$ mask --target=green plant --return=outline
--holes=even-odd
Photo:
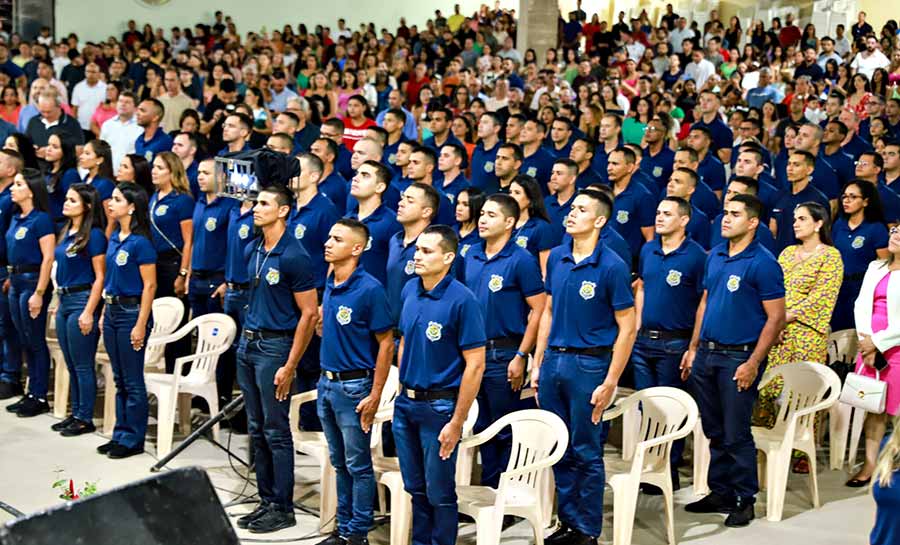
[[[60,490],[59,498],[64,500],[71,501],[90,496],[96,494],[98,490],[97,485],[97,481],[88,481],[84,482],[83,486],[76,490],[73,479],[61,478],[64,470],[58,469],[53,472],[57,474],[57,480],[52,484],[52,488]]]

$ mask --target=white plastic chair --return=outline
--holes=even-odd
[[[162,457],[171,452],[177,401],[181,398],[185,402],[181,407],[182,432],[185,426],[190,427],[190,397],[195,396],[203,398],[208,404],[211,416],[218,413],[218,395],[216,381],[216,370],[220,355],[229,349],[236,334],[236,324],[230,316],[222,313],[212,313],[195,318],[172,334],[153,337],[148,341],[148,347],[163,348],[167,344],[181,339],[196,330],[198,335],[195,354],[176,358],[174,373],[149,373],[145,375],[147,393],[157,396],[158,404],[157,433],[157,456]],[[184,365],[190,363],[189,374],[182,376]],[[213,428],[213,433],[218,441],[219,427],[217,423]]]
[[[767,520],[776,522],[781,520],[791,462],[792,452],[795,448],[809,457],[809,474],[812,502],[815,508],[819,508],[814,424],[816,412],[828,409],[837,402],[840,392],[840,381],[838,375],[825,365],[807,362],[798,362],[779,366],[766,372],[760,382],[760,389],[777,376],[782,376],[784,384],[781,397],[781,405],[773,428],[752,427],[752,431],[757,449],[765,453],[765,466],[759,461],[759,476],[767,491]]]
[[[696,495],[707,495],[710,491],[708,484],[708,471],[711,457],[710,450],[710,441],[703,432],[701,419],[698,419],[692,436],[693,462],[693,493]]]
[[[636,392],[603,414],[603,420],[610,420],[636,410],[640,407],[640,429],[629,471],[608,476],[607,480],[614,493],[613,545],[630,545],[632,541],[633,526],[637,499],[640,483],[644,482],[659,487],[663,493],[669,545],[675,545],[673,495],[670,460],[670,451],[674,441],[685,437],[697,427],[699,409],[690,395],[679,389],[668,387],[653,387]]]
[[[862,431],[862,424],[866,414],[863,410],[841,403],[834,403],[829,412],[830,469],[835,470],[842,468],[847,455],[848,437],[850,445],[849,463],[852,468],[854,464]],[[858,339],[855,329],[846,329],[831,333],[828,342],[828,354],[830,362],[843,361],[852,366],[858,350]]]
[[[153,301],[151,309],[153,320],[153,326],[149,335],[145,349],[145,369],[153,371],[164,369],[164,346],[155,346],[151,345],[152,340],[159,336],[169,335],[177,329],[183,318],[184,308],[180,300],[174,297],[161,297]],[[115,381],[108,354],[106,351],[101,332],[101,341],[98,346],[97,363],[101,368],[101,372],[104,379],[104,401],[103,434],[108,435],[112,434],[116,422],[115,405]]]
[[[562,458],[568,445],[569,434],[565,424],[558,416],[548,411],[539,409],[528,409],[507,414],[496,421],[482,432],[463,440],[460,445],[461,451],[484,443],[494,437],[506,426],[512,427],[511,456],[506,470],[500,476],[498,489],[485,486],[456,486],[460,512],[470,515],[476,520],[477,545],[495,545],[499,543],[504,515],[508,514],[523,517],[532,524],[536,545],[543,545],[544,511],[544,502],[552,503],[552,497],[544,497],[542,485],[545,481],[542,476]]]

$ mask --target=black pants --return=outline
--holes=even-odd
[[[157,263],[157,286],[156,297],[176,297],[181,301],[184,308],[183,317],[179,327],[187,323],[189,318],[189,307],[187,297],[175,295],[174,284],[180,270],[181,257],[173,251],[171,254],[165,253],[160,254]],[[174,373],[175,359],[189,354],[191,349],[191,338],[187,336],[165,346],[165,365],[167,373]],[[185,373],[189,370],[189,366],[185,366]]]

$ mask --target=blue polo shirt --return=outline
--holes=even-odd
[[[788,246],[797,243],[793,228],[794,216],[794,211],[797,205],[810,201],[816,202],[824,206],[826,210],[830,210],[828,199],[824,194],[811,184],[807,184],[805,188],[795,195],[790,189],[782,190],[779,195],[771,212],[771,217],[775,220],[777,227],[776,236],[776,255]]]
[[[455,206],[459,193],[470,186],[469,180],[461,173],[449,182],[445,179],[438,189],[446,195],[451,204]]]
[[[621,258],[630,269],[632,261],[631,251],[628,244],[616,230],[606,224],[601,231],[600,240]],[[563,236],[561,245],[566,246],[571,246],[572,238],[567,232]]]
[[[231,152],[227,144],[217,153],[217,156],[222,157],[232,153],[240,153],[250,151],[253,149],[248,140],[244,145],[238,152]]]
[[[605,183],[599,174],[593,170],[591,166],[587,168],[576,177],[575,184],[578,190],[584,189],[593,184],[600,183]]]
[[[109,240],[106,253],[106,268],[104,282],[104,290],[107,295],[133,297],[142,295],[143,287],[143,280],[140,273],[140,265],[155,264],[157,260],[157,253],[150,240],[140,235],[131,233],[124,240],[120,240],[120,230],[115,230]]]
[[[725,168],[722,162],[709,151],[700,163],[699,161],[697,173],[701,181],[714,191],[723,191],[724,189],[726,178]]]
[[[783,298],[785,294],[783,272],[775,257],[754,240],[750,245],[737,255],[729,256],[727,243],[713,248],[706,263],[703,285],[708,294],[700,335],[701,340],[733,345],[757,343],[767,318],[762,302]]]
[[[846,217],[840,217],[833,223],[832,232],[835,247],[840,252],[844,267],[844,275],[864,274],[871,262],[877,258],[876,250],[887,248],[889,239],[888,229],[883,223],[864,221],[854,228],[850,227]]]
[[[396,175],[400,174],[402,169],[396,165],[396,155],[399,149],[399,145],[406,140],[402,137],[392,144],[386,144],[383,149],[382,163],[391,170],[391,174]]]
[[[0,193],[0,232],[5,233],[9,232],[9,226],[14,213],[14,206],[11,199],[10,190],[11,184]],[[8,262],[7,257],[7,248],[5,243],[0,245],[0,265],[4,270]]]
[[[900,196],[883,182],[879,181],[877,185],[879,196],[882,202],[882,206],[884,213],[886,223],[900,223]]]
[[[561,149],[557,149],[555,145],[549,137],[546,140],[546,148],[555,159],[564,158],[569,158],[570,153],[573,141],[571,136]]]
[[[513,238],[517,245],[528,250],[533,256],[538,257],[541,251],[550,250],[556,246],[561,242],[556,237],[555,232],[549,222],[540,218],[531,217],[528,221],[519,228],[514,231]]]
[[[342,142],[338,147],[338,156],[335,161],[334,168],[345,180],[352,179],[354,173],[351,164],[351,159],[352,153]]]
[[[135,142],[135,154],[143,156],[150,164],[158,153],[165,151],[170,151],[174,140],[164,130],[160,125],[150,140],[145,140],[145,136],[143,133],[138,136]]]
[[[703,121],[702,117],[692,125],[692,128],[699,127],[703,127],[709,130],[712,136],[709,152],[714,154],[720,149],[731,149],[733,142],[733,132],[723,120],[717,115],[711,123],[707,123]]]
[[[227,255],[227,245],[228,225],[233,207],[241,205],[237,200],[223,197],[216,197],[211,203],[207,202],[206,195],[201,195],[200,200],[196,203],[193,215],[193,233],[191,266],[194,271],[224,272]]]
[[[61,193],[64,197],[69,188],[76,183],[86,183],[94,187],[97,191],[101,202],[111,198],[115,186],[114,182],[102,177],[97,177],[89,181],[86,181],[80,177],[77,169],[73,168],[65,172],[61,181],[62,189]]]
[[[550,219],[550,225],[553,230],[553,239],[557,245],[561,242],[562,238],[566,231],[565,223],[568,215],[570,213],[572,204],[577,194],[577,190],[567,201],[560,203],[556,195],[551,195],[545,198],[544,202],[545,208]]]
[[[387,281],[386,268],[388,256],[390,239],[397,233],[402,231],[402,226],[397,222],[395,213],[382,205],[361,221],[369,230],[369,239],[359,262],[360,266],[367,272],[384,285]],[[358,211],[350,213],[347,217],[359,220]]]
[[[492,149],[486,150],[482,142],[480,142],[475,146],[472,157],[471,166],[471,185],[480,189],[489,194],[496,192],[499,187],[499,181],[494,172],[494,164],[500,144],[499,140]]]
[[[686,233],[689,238],[700,245],[705,250],[710,249],[710,222],[708,216],[696,207],[692,206],[692,211],[690,220],[686,228]]]
[[[42,261],[42,255],[40,247],[40,239],[48,235],[54,235],[54,225],[48,213],[33,209],[28,215],[23,217],[18,211],[15,211],[5,235],[8,263],[12,265],[40,265]]]
[[[721,212],[723,207],[722,203],[712,190],[703,181],[699,181],[690,200],[691,205],[705,214],[707,218],[712,218]],[[668,196],[667,185],[659,195],[659,199],[660,203],[664,198]]]
[[[465,146],[451,131],[447,131],[447,136],[443,143],[439,144],[437,143],[434,135],[424,139],[422,145],[433,150],[438,154],[440,153],[441,146],[442,147],[449,144],[456,144],[460,146]]]
[[[198,180],[198,173],[199,161],[195,159],[185,170],[186,176],[189,182],[191,194],[195,201],[199,198],[201,193]]]
[[[466,364],[462,352],[485,346],[485,324],[481,309],[472,292],[449,274],[430,291],[425,291],[420,278],[407,283],[402,292],[402,317],[398,323],[403,339],[403,351],[399,374],[400,383],[409,389],[436,390],[459,388]]]
[[[542,293],[544,289],[540,267],[536,259],[526,250],[518,246],[511,238],[500,252],[489,258],[485,255],[485,243],[477,244],[470,249],[466,257],[466,285],[474,294],[481,307],[485,319],[486,337],[492,339],[511,337],[518,338],[523,336],[531,309],[527,302],[526,298]]]
[[[775,239],[767,225],[761,221],[756,231],[755,240],[761,244],[765,249],[774,254],[776,246]],[[722,236],[721,231],[722,221],[725,214],[719,213],[712,222],[710,229],[710,249],[727,242]]]
[[[644,237],[640,227],[649,227],[655,225],[655,200],[647,190],[632,180],[622,192],[615,196],[614,203],[613,217],[609,220],[612,225],[629,244],[633,258],[637,257],[644,242]]]
[[[849,142],[842,147],[843,152],[851,156],[855,162],[862,154],[873,151],[873,146],[858,135],[854,135]]]
[[[641,251],[638,274],[643,281],[644,299],[641,320],[642,328],[668,331],[693,330],[696,312],[703,292],[703,279],[707,255],[705,250],[694,241],[687,239],[675,250],[665,254],[662,249],[660,240],[656,239],[645,244]]]
[[[553,155],[544,147],[539,147],[535,153],[523,159],[519,172],[534,177],[537,181],[544,195],[547,196],[549,193],[547,186],[555,159]]]
[[[328,177],[318,183],[318,192],[330,200],[339,214],[344,214],[349,196],[349,184],[337,171],[333,171]]]
[[[358,266],[341,285],[334,285],[334,274],[330,275],[327,280],[322,301],[322,338],[327,340],[321,343],[320,356],[320,365],[323,370],[338,372],[366,369],[371,370],[375,368],[378,351],[378,344],[375,335],[392,329],[394,324],[389,315],[386,293],[383,286],[372,276]]]
[[[475,246],[481,244],[482,240],[479,235],[477,228],[472,230],[472,231],[463,237],[460,233],[460,225],[458,224],[453,228],[459,238],[459,242],[458,246],[459,250],[459,254],[461,258],[466,258],[470,250]]]
[[[640,164],[640,170],[649,176],[654,182],[657,188],[665,187],[672,173],[675,154],[665,143],[660,151],[654,157],[650,152],[649,147],[643,148],[643,155]]]
[[[96,227],[91,229],[87,243],[79,252],[72,252],[71,248],[76,238],[75,234],[67,234],[56,247],[54,255],[57,266],[56,273],[56,286],[61,287],[68,287],[81,285],[92,284],[96,278],[92,264],[92,258],[101,255],[105,255],[107,247],[107,240],[103,231]]]
[[[843,187],[844,184],[855,177],[855,160],[849,155],[845,153],[840,149],[835,153],[831,155],[827,155],[823,146],[818,155],[818,159],[827,163],[836,173],[839,187]]]
[[[182,251],[184,244],[181,228],[181,223],[186,220],[191,220],[193,216],[194,202],[190,195],[171,191],[160,200],[158,191],[154,193],[150,198],[151,231],[154,247],[157,253],[173,251]]]
[[[552,322],[548,345],[577,348],[610,347],[614,344],[619,329],[615,318],[615,311],[623,310],[634,306],[629,266],[599,240],[593,254],[576,264],[572,255],[572,244],[562,245],[552,250],[548,259],[545,290],[552,298]]]
[[[441,190],[438,182],[433,180],[434,187],[437,191],[439,195],[439,208],[435,219],[433,223],[451,226],[456,223],[455,216],[455,207],[448,195]]]
[[[239,283],[248,283],[251,277],[247,274],[246,249],[248,245],[254,239],[253,208],[241,214],[240,205],[231,207],[229,214],[226,245],[225,276],[226,282]]]
[[[295,302],[294,294],[314,290],[316,286],[312,272],[313,266],[309,256],[301,244],[286,231],[276,245],[268,252],[264,249],[262,236],[246,246],[245,257],[251,290],[244,328],[251,331],[269,330],[284,331],[296,329],[300,316],[300,311]]]
[[[838,174],[833,170],[829,164],[824,161],[817,161],[811,179],[811,185],[815,187],[829,199],[838,199],[840,194],[841,188],[838,179]],[[786,167],[786,161],[782,167],[776,167],[776,176],[779,186],[785,189],[789,189],[790,184],[787,180]]]
[[[321,193],[317,193],[305,206],[292,210],[288,225],[288,233],[301,243],[312,261],[311,273],[315,283],[315,288],[324,288],[326,279],[327,265],[324,259],[324,245],[328,238],[330,229],[340,217],[330,200]]]

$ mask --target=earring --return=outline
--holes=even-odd
[[[134,210],[129,210],[128,213],[129,216],[132,216],[134,214]]]
[[[815,228],[815,232],[818,233],[819,233],[820,229],[819,228]]]

